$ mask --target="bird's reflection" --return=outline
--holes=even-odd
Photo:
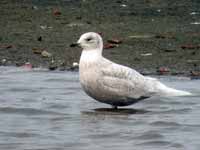
[[[149,112],[149,111],[142,109],[125,108],[120,108],[118,109],[112,108],[95,108],[97,109],[93,109],[89,111],[82,111],[83,114],[92,115],[125,115],[140,114],[144,114]]]

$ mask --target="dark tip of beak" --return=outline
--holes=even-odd
[[[80,45],[77,43],[74,43],[70,44],[70,47],[78,47]]]

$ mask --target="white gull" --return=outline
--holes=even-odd
[[[77,43],[79,45],[83,48],[79,64],[79,70],[80,82],[82,87],[87,94],[96,100],[100,102],[109,104],[116,108],[119,106],[125,106],[133,104],[141,100],[154,96],[180,96],[191,95],[191,93],[184,91],[174,89],[166,86],[156,79],[142,75],[135,70],[130,68],[113,62],[107,59],[102,56],[103,46],[103,41],[100,35],[93,32],[89,32],[82,35],[81,36]]]

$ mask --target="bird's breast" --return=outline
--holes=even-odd
[[[98,85],[97,86],[97,82],[99,74],[97,69],[96,68],[95,66],[94,68],[94,64],[88,63],[80,63],[79,70],[79,74],[80,82],[84,90],[87,91],[96,89]]]

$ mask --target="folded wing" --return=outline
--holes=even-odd
[[[138,99],[142,97],[150,97],[152,94],[152,89],[149,90],[146,85],[147,81],[145,77],[134,70],[130,68],[120,65],[112,63],[103,69],[102,70],[102,78],[103,76],[101,83],[104,88],[111,92],[113,92],[117,94],[119,96],[123,96],[131,98]]]

